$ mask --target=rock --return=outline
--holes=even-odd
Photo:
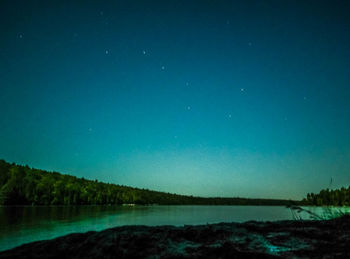
[[[145,226],[127,226],[113,228],[98,232],[76,233],[49,240],[30,243],[0,253],[0,258],[116,258],[306,258],[350,258],[350,216],[345,216],[341,218],[324,221],[288,221],[264,222],[227,223],[193,226],[176,227],[172,226],[149,227]]]

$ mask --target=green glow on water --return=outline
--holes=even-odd
[[[195,225],[211,223],[230,222],[242,222],[252,220],[262,221],[293,220],[292,214],[289,209],[281,206],[132,206],[83,206],[61,207],[43,207],[0,207],[0,251],[12,248],[25,243],[41,240],[50,239],[67,234],[76,232],[99,231],[108,228],[125,225],[147,225],[151,226],[160,225]],[[272,252],[280,252],[282,248],[267,243],[265,248]],[[316,213],[321,213],[324,209],[316,206],[309,209]],[[310,215],[302,214],[302,219],[310,219]],[[340,208],[344,211],[350,211],[350,208]],[[335,210],[339,208],[332,208]]]

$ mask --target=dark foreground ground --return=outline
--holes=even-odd
[[[268,222],[226,223],[208,225],[176,227],[172,226],[151,227],[141,226],[129,226],[113,228],[98,232],[89,232],[81,234],[71,234],[51,240],[35,242],[6,251],[0,253],[0,258],[140,258],[282,258],[350,258],[350,216],[326,221],[290,221]]]

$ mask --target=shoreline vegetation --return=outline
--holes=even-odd
[[[0,160],[0,205],[8,206],[15,205],[107,205],[122,205],[126,206],[143,205],[239,205],[294,206],[350,206],[350,187],[333,190],[326,189],[321,190],[319,194],[308,193],[305,199],[299,201],[280,199],[258,199],[234,197],[233,198],[223,197],[208,197],[210,198],[175,194],[131,187],[120,185],[100,182],[97,180],[89,180],[55,172],[50,172],[19,165]]]
[[[212,197],[208,198],[168,193],[113,184],[79,178],[74,176],[41,170],[15,164],[0,160],[0,205],[10,206],[11,205],[127,205],[131,206],[136,205],[151,205],[155,204],[160,205],[270,205],[281,206],[301,203],[297,201],[273,199],[256,199],[233,197],[235,198],[217,197]]]
[[[157,258],[293,258],[319,258],[336,256],[343,257],[350,257],[350,250],[347,245],[350,241],[350,215],[339,212],[334,214],[331,209],[328,216],[314,214],[314,220],[303,220],[298,213],[302,212],[313,213],[300,206],[345,206],[350,204],[350,187],[336,190],[323,190],[318,194],[308,194],[306,198],[300,201],[265,199],[227,198],[205,198],[173,194],[99,182],[53,172],[49,172],[15,164],[0,160],[0,206],[67,206],[90,205],[118,205],[125,206],[148,205],[276,205],[285,206],[290,209],[294,216],[294,220],[275,221],[252,221],[241,223],[226,223],[199,225],[171,226],[126,226],[110,228],[99,232],[91,231],[84,233],[75,233],[48,240],[38,241],[21,245],[11,249],[0,252],[0,258],[126,258],[141,258],[158,256]]]

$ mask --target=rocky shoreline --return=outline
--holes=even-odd
[[[345,216],[337,219],[322,221],[288,221],[266,222],[225,223],[183,227],[167,226],[152,227],[144,226],[126,226],[113,228],[98,232],[76,233],[49,240],[35,242],[23,245],[7,251],[0,252],[0,258],[350,258],[350,216]]]

